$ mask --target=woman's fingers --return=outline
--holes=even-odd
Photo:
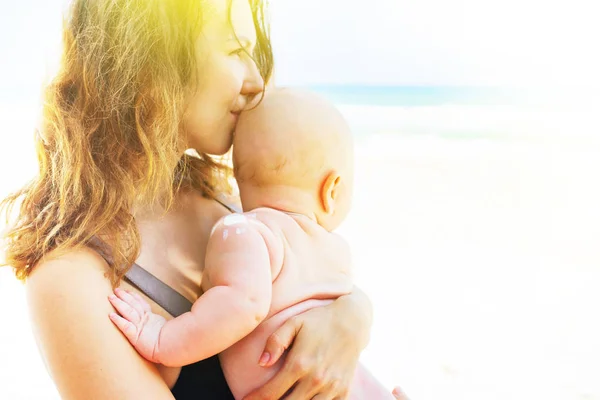
[[[303,376],[298,382],[290,396],[286,397],[286,400],[301,400],[305,399],[322,400],[347,400],[349,393],[349,385],[340,377],[331,376],[326,370],[319,368],[315,371],[313,367],[312,373],[305,372]]]
[[[331,400],[334,398],[333,394],[326,391],[321,380],[313,382],[311,379],[305,377],[298,382],[298,383],[293,389],[288,396],[285,397],[286,400],[297,400],[312,399],[316,398],[324,400]]]
[[[286,362],[281,370],[265,384],[244,397],[244,400],[262,400],[279,399],[285,397],[298,380],[302,375],[299,369],[295,369]]]
[[[263,367],[269,367],[275,364],[284,353],[291,345],[302,326],[300,320],[296,318],[291,318],[272,334],[267,341],[264,351],[259,361],[259,365]]]
[[[347,400],[349,397],[346,395],[342,396],[338,396],[334,397],[333,398],[328,395],[322,394],[318,394],[311,399],[314,400],[332,400],[330,399],[337,400]]]
[[[310,360],[306,362],[295,360],[292,350],[287,357],[281,369],[268,382],[245,397],[244,400],[272,399],[281,398],[288,395],[293,396],[295,391],[294,387],[299,380],[309,371],[314,361]],[[263,354],[259,360],[259,364],[264,367],[269,367],[276,363],[286,350],[290,347],[301,328],[302,324],[298,318],[291,318],[272,334],[267,341]],[[301,397],[304,399],[309,399],[313,396]]]

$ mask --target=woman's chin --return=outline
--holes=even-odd
[[[229,152],[230,148],[231,150],[233,138],[231,134],[229,135],[228,135],[227,139],[221,143],[215,144],[212,146],[205,146],[208,148],[203,152],[214,156],[222,156]]]
[[[226,154],[231,149],[233,141],[233,131],[236,126],[232,126],[227,129],[223,129],[219,134],[214,134],[210,136],[199,137],[195,139],[194,143],[190,143],[197,152],[201,154],[209,154],[215,156],[221,156]]]

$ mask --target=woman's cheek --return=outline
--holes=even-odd
[[[245,72],[246,68],[244,62],[239,57],[235,56],[228,56],[223,62],[222,67],[220,70],[222,74],[221,81],[223,82],[223,86],[227,86],[229,91],[230,91],[236,95],[240,94],[244,82]]]

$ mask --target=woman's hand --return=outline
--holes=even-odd
[[[261,399],[279,399],[287,395],[286,399],[293,400],[319,399],[317,400],[345,399],[348,395],[357,366],[360,354],[368,342],[372,318],[371,303],[363,292],[356,288],[351,294],[341,297],[330,305],[315,308],[290,319],[272,335],[267,342],[260,364],[265,367],[271,366],[288,350],[282,369],[267,383],[244,398],[248,400]]]

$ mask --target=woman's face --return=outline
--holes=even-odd
[[[202,153],[221,155],[227,152],[231,147],[234,129],[241,111],[254,105],[263,90],[263,81],[255,64],[248,54],[253,54],[257,39],[251,10],[248,0],[231,0],[231,22],[229,22],[229,5],[227,0],[205,0],[207,5],[204,14],[205,19],[202,32],[197,42],[198,72],[198,90],[189,97],[183,123],[183,127],[188,146]]]

